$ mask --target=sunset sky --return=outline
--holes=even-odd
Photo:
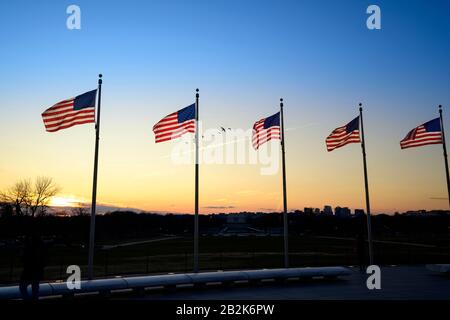
[[[155,144],[152,126],[164,116],[194,102],[195,88],[200,88],[200,116],[204,129],[223,127],[248,130],[258,120],[277,112],[280,96],[285,99],[286,149],[288,196],[288,208],[292,210],[326,205],[365,208],[361,148],[355,144],[327,153],[324,139],[335,128],[345,124],[357,116],[359,102],[363,102],[372,211],[376,213],[423,209],[448,209],[442,145],[400,150],[399,142],[411,128],[438,116],[438,104],[444,106],[444,125],[450,138],[450,2],[446,1],[255,1],[220,0],[198,1],[22,1],[0,2],[1,71],[0,76],[0,191],[21,179],[49,175],[61,188],[56,205],[91,201],[95,125],[87,124],[54,133],[46,133],[41,117],[43,111],[57,102],[96,88],[98,72],[103,74],[103,83],[98,198],[100,204],[153,211],[193,213],[194,207],[194,165],[175,165],[169,156],[179,141]],[[200,167],[200,212],[278,211],[282,209],[281,169],[276,175],[261,175],[259,164],[211,164]],[[372,3],[381,7],[382,30],[368,30],[366,9]],[[66,9],[71,3],[81,7],[81,30],[68,30]],[[271,151],[280,153],[275,144]]]

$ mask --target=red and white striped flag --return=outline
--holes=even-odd
[[[346,145],[350,143],[357,143],[361,142],[360,138],[359,123],[359,116],[344,126],[334,129],[330,135],[326,138],[326,142],[327,150],[331,151],[335,149]]]
[[[74,98],[64,100],[54,105],[43,112],[42,117],[47,132],[55,132],[62,129],[66,129],[76,125],[88,123],[95,123],[95,103],[97,90],[93,90],[77,96]]]
[[[279,112],[269,117],[264,118],[256,122],[253,127],[253,134],[252,139],[253,147],[257,150],[260,146],[268,141],[275,139],[281,140],[280,127],[280,114]]]
[[[153,126],[153,131],[155,134],[155,142],[157,143],[166,141],[174,139],[181,137],[184,133],[195,133],[195,103],[191,105],[180,110],[176,112],[172,113],[165,117]]]
[[[440,118],[436,118],[415,128],[409,132],[406,136],[400,143],[401,149],[416,147],[432,144],[443,144],[441,125]]]

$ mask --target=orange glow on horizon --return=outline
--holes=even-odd
[[[83,202],[83,200],[72,197],[60,196],[56,196],[52,198],[49,205],[55,207],[80,207],[80,203],[81,205]]]

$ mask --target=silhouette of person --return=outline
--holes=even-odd
[[[38,299],[39,293],[39,284],[43,276],[44,268],[45,250],[44,245],[41,239],[38,235],[34,233],[30,238],[29,236],[25,239],[23,255],[23,270],[21,276],[19,288],[22,295],[23,299],[30,299],[27,289],[31,283],[32,291],[31,299]]]
[[[360,272],[364,272],[366,268],[366,245],[364,236],[362,233],[358,233],[357,237],[356,238],[356,249],[360,271]]]

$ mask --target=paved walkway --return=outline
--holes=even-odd
[[[178,290],[174,292],[155,292],[135,299],[199,299],[216,300],[220,299],[233,300],[249,299],[253,300],[276,299],[282,300],[303,299],[331,299],[335,300],[374,299],[399,299],[403,300],[418,299],[450,299],[450,276],[433,273],[423,266],[395,266],[393,267],[382,267],[381,290],[367,290],[366,281],[368,275],[359,273],[355,268],[351,276],[335,281],[318,281],[302,283],[296,282],[284,285],[276,284],[269,284],[247,287],[246,286],[225,288],[220,287],[200,290]]]
[[[114,248],[121,247],[131,246],[149,243],[163,241],[167,240],[171,240],[179,238],[179,237],[174,236],[170,236],[168,237],[158,238],[146,240],[130,242],[116,244],[114,245],[103,245],[102,248],[104,250],[109,250]]]

